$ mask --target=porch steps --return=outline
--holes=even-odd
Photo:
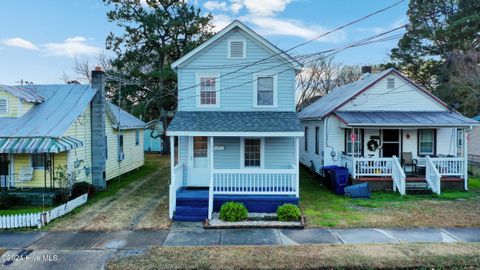
[[[432,191],[427,182],[423,181],[414,181],[416,182],[411,181],[407,181],[405,184],[406,192],[408,194],[432,194]]]
[[[208,216],[208,190],[190,190],[177,193],[176,209],[173,218],[174,221],[204,221]]]

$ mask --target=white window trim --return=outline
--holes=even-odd
[[[246,49],[246,39],[232,39],[228,40],[227,58],[230,59],[245,59],[247,54]],[[231,57],[231,43],[233,42],[242,42],[243,44],[243,57]]]
[[[253,107],[256,108],[277,108],[278,105],[277,100],[277,83],[278,75],[267,74],[257,73],[258,74],[254,74],[253,91]],[[257,78],[259,77],[273,77],[273,105],[258,105],[257,94]]]
[[[5,100],[6,107],[6,111],[4,112],[0,112],[0,114],[8,114],[9,112],[9,102],[8,98],[0,98],[0,100]]]
[[[240,169],[256,170],[260,170],[265,168],[265,138],[263,137],[241,137],[240,140]],[[245,166],[245,139],[260,139],[260,167],[251,167]]]
[[[434,155],[435,153],[436,135],[435,137],[436,133],[433,129],[420,129],[418,133],[418,141],[417,139],[418,147],[418,155],[421,156]],[[421,152],[421,135],[420,137],[422,131],[430,131],[433,133],[432,136],[432,151],[430,152]]]
[[[220,74],[218,73],[197,73],[196,76],[196,86],[197,84],[196,91],[196,107],[199,108],[219,108],[220,106],[220,96],[221,96],[219,91],[220,89]],[[216,84],[215,82],[216,90],[216,104],[201,104],[201,78],[205,78],[203,77],[215,77],[216,79]]]

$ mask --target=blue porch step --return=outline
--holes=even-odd
[[[174,221],[204,221],[208,216],[208,189],[182,189],[177,192],[176,209],[173,218]]]

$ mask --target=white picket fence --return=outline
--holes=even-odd
[[[70,212],[74,209],[86,203],[88,199],[88,194],[86,193],[66,203],[52,209],[48,211],[36,213],[20,214],[0,216],[0,229],[20,228],[27,227],[36,227],[40,228],[51,221],[66,214]]]

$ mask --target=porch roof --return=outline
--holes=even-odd
[[[0,138],[0,153],[58,153],[67,151],[76,148],[83,146],[82,142],[72,137],[68,137],[56,138]]]
[[[199,136],[292,136],[303,136],[302,128],[295,112],[223,112],[219,111],[205,112],[193,112],[181,111],[176,113],[174,118],[167,130],[167,135],[180,136],[190,135]]]
[[[457,112],[445,111],[428,112],[426,111],[421,112],[409,111],[338,111],[334,113],[342,122],[349,126],[380,127],[467,127],[480,124],[479,122],[463,116]]]

